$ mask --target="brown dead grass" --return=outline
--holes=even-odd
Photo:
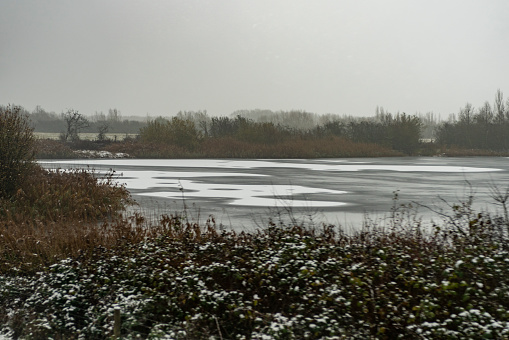
[[[39,266],[46,265],[65,257],[76,255],[79,251],[99,246],[111,246],[124,240],[136,241],[146,236],[147,231],[140,227],[136,220],[127,220],[123,218],[122,213],[126,206],[133,203],[129,193],[125,188],[114,183],[113,172],[102,178],[91,171],[77,170],[68,172],[58,171],[48,171],[37,166],[25,180],[12,198],[0,200],[0,256],[3,260],[0,264],[0,272],[13,269],[34,270]]]
[[[272,144],[256,143],[245,141],[232,137],[222,137],[220,138],[207,138],[202,140],[200,145],[196,150],[190,151],[175,145],[159,143],[146,143],[134,140],[118,143],[113,143],[107,146],[105,150],[116,153],[122,152],[137,158],[328,158],[351,157],[379,157],[402,156],[402,153],[379,145],[368,143],[357,143],[344,138],[336,137],[310,138],[295,138]]]
[[[468,157],[479,156],[498,157],[505,156],[505,157],[509,156],[509,151],[496,151],[492,150],[474,149],[470,149],[462,148],[455,146],[451,146],[449,147],[443,147],[438,151],[439,155],[449,157]]]
[[[233,138],[222,138],[210,139],[202,145],[201,154],[214,158],[296,158],[361,157],[398,156],[400,153],[378,145],[365,143],[356,143],[346,139],[337,137],[327,137],[329,138],[309,139],[294,139],[271,145],[263,144],[257,144],[239,141]]]

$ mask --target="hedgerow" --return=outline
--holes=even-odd
[[[203,228],[181,222],[178,218],[166,219],[166,232],[160,236],[107,249],[101,247],[55,264],[32,277],[2,276],[0,284],[1,308],[0,319],[6,330],[15,336],[34,338],[50,337],[107,338],[113,334],[113,308],[120,308],[122,338],[206,339],[211,338],[238,339],[347,339],[443,338],[458,339],[509,338],[509,252],[506,244],[473,232],[467,237],[439,231],[426,235],[400,230],[383,233],[379,231],[362,232],[351,236],[336,232],[336,228],[326,226],[319,230],[272,225],[255,233],[218,232],[210,226]]]

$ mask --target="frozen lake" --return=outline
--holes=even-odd
[[[277,222],[280,218],[286,221],[292,216],[299,221],[325,222],[354,228],[360,226],[366,215],[373,219],[382,219],[388,215],[393,205],[394,192],[398,190],[400,204],[415,202],[437,209],[446,207],[442,199],[451,204],[459,203],[466,200],[472,188],[475,196],[475,208],[496,210],[490,195],[490,185],[505,190],[509,185],[509,158],[484,157],[462,158],[419,157],[411,158],[400,158],[317,159],[309,160],[256,160],[200,159],[186,160],[112,159],[40,161],[43,166],[64,168],[89,167],[101,172],[111,169],[117,171],[119,182],[125,183],[142,210],[154,215],[182,211],[185,205],[187,216],[194,221],[203,222],[212,214],[217,222],[237,230],[249,229],[263,225],[271,218]],[[426,220],[440,220],[426,208],[420,207],[417,212]]]

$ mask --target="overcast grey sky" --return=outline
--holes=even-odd
[[[422,113],[431,111],[445,118],[468,102],[480,107],[486,99],[492,102],[497,88],[509,96],[509,1],[505,0],[223,0],[168,0],[164,1],[108,0],[1,0],[0,5],[0,104],[19,104],[32,111],[37,104],[49,111],[59,112],[73,107],[86,115],[116,107],[125,115],[173,115],[182,110],[206,110],[213,115],[228,115],[237,109],[304,110],[321,114],[330,113],[372,116],[378,104],[391,112]]]

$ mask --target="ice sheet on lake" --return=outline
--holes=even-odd
[[[119,175],[117,181],[120,183],[125,184],[128,189],[139,189],[160,188],[168,185],[179,185],[179,180],[183,178],[193,178],[216,177],[265,177],[266,175],[259,174],[237,173],[211,172],[189,172],[167,171],[138,171],[134,170],[132,171],[122,171]]]
[[[45,161],[42,163],[77,166],[91,166],[98,165],[102,167],[109,166],[130,166],[184,168],[203,168],[226,169],[239,169],[274,168],[286,168],[301,169],[317,171],[331,171],[344,172],[367,171],[421,172],[452,173],[472,173],[502,171],[502,169],[493,168],[439,165],[424,165],[420,164],[406,165],[376,164],[357,162],[343,161],[339,162],[332,160],[328,162],[321,160],[317,163],[309,162],[295,162],[279,160],[231,160],[205,159],[149,159],[99,159],[97,160],[71,160]]]
[[[283,185],[258,185],[218,184],[204,183],[187,180],[182,180],[171,182],[159,182],[158,186],[161,190],[142,193],[138,195],[173,199],[190,198],[206,198],[217,197],[223,199],[229,200],[231,205],[253,206],[277,206],[306,207],[336,207],[346,205],[342,202],[310,200],[301,200],[293,198],[297,195],[306,194],[334,194],[338,195],[347,193],[344,191],[314,188],[301,186]],[[182,191],[178,190],[168,191],[163,189],[166,187],[182,189]]]
[[[61,160],[39,161],[46,168],[91,168],[100,174],[116,169],[117,180],[127,186],[136,200],[150,208],[172,201],[179,203],[183,198],[197,204],[205,210],[210,209],[218,214],[226,212],[235,218],[244,218],[249,214],[258,212],[267,207],[275,207],[316,208],[331,217],[337,214],[345,214],[340,223],[347,223],[347,216],[362,216],[366,213],[386,213],[390,208],[396,189],[403,203],[418,202],[424,206],[434,206],[443,202],[457,202],[475,189],[476,201],[483,205],[490,200],[489,182],[501,187],[508,185],[509,162],[507,158],[479,158],[409,157],[401,158],[314,159],[309,160],[297,159],[272,160],[220,159],[169,160],[133,159]]]

